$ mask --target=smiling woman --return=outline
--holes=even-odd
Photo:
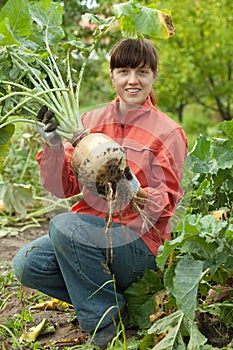
[[[117,97],[106,106],[82,114],[81,119],[85,130],[90,129],[90,134],[81,138],[81,143],[99,134],[104,135],[106,140],[112,139],[118,146],[111,150],[111,162],[116,152],[120,160],[115,155],[116,167],[109,166],[108,157],[109,147],[103,149],[103,169],[109,169],[109,181],[100,187],[89,188],[83,183],[94,175],[94,185],[101,178],[100,171],[93,173],[94,167],[88,166],[91,162],[101,171],[102,165],[94,151],[90,150],[83,165],[82,177],[75,171],[76,151],[80,155],[79,143],[75,146],[68,142],[63,144],[60,140],[56,145],[47,142],[43,150],[37,156],[43,185],[56,196],[71,197],[83,191],[82,199],[73,205],[69,213],[58,214],[51,220],[49,233],[24,247],[15,257],[13,266],[17,278],[25,285],[72,304],[74,308],[81,328],[90,334],[89,343],[104,349],[115,336],[120,313],[127,327],[127,307],[124,291],[148,269],[156,269],[156,256],[159,248],[165,241],[170,239],[170,222],[178,202],[182,196],[181,182],[183,166],[187,153],[187,145],[185,133],[181,127],[154,106],[151,99],[152,86],[156,77],[158,61],[156,49],[148,39],[128,39],[120,40],[113,49],[110,55],[110,77],[115,86]],[[35,245],[39,249],[32,249]]]

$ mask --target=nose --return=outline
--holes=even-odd
[[[128,83],[131,84],[137,84],[138,80],[137,74],[136,71],[132,70],[131,69],[128,79]]]

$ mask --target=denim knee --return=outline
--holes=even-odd
[[[53,271],[56,267],[56,261],[52,262],[55,260],[55,256],[53,252],[49,237],[48,235],[39,238],[31,242],[19,250],[13,259],[12,265],[12,269],[16,277],[23,285],[34,288],[38,283],[38,281],[45,274],[49,275],[50,271],[48,268],[49,264],[53,266]]]
[[[55,249],[62,250],[66,249],[65,248],[66,240],[67,238],[69,242],[71,236],[74,229],[73,227],[73,223],[74,219],[78,220],[78,215],[73,213],[61,213],[52,218],[50,222],[49,236],[50,236],[52,243]]]
[[[21,281],[22,277],[22,275],[24,268],[24,263],[22,266],[22,263],[21,252],[18,252],[13,259],[12,264],[12,268],[14,275],[18,281]]]
[[[51,220],[49,234],[54,248],[65,253],[67,243],[69,246],[72,241],[77,245],[81,244],[84,245],[91,245],[96,246],[92,241],[93,231],[93,227],[92,222],[94,217],[86,215],[82,215],[75,213],[62,213],[57,215]]]
[[[25,246],[19,251],[18,251],[13,259],[12,265],[12,269],[15,276],[19,282],[26,286],[30,286],[27,284],[29,284],[31,277],[29,271],[34,261],[31,254],[29,254],[31,248],[27,246]]]
[[[78,218],[79,216],[77,215],[79,214],[67,212],[69,213],[62,213],[57,215],[51,219],[50,224],[50,228],[49,233],[51,238],[55,238],[54,236],[60,235],[62,236],[66,235],[70,235],[70,233],[73,229],[74,224],[74,220],[76,225],[77,225]]]

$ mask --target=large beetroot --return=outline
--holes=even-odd
[[[110,190],[112,199],[116,197],[117,193],[116,188],[119,181],[125,178],[124,173],[126,166],[126,157],[124,149],[117,143],[105,134],[97,133],[87,135],[77,142],[72,155],[71,164],[72,170],[79,182],[95,194],[103,195],[108,197]]]

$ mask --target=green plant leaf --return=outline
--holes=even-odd
[[[6,18],[0,23],[0,44],[1,46],[12,45],[18,45],[20,44],[18,40],[17,41],[12,31],[10,25],[9,20],[10,19]]]
[[[197,215],[187,214],[184,218],[180,223],[178,228],[182,233],[184,236],[185,237],[189,237],[187,236],[199,234],[200,221],[202,216],[201,215]]]
[[[169,268],[165,270],[164,275],[164,286],[169,294],[169,295],[173,295],[173,288],[174,290],[173,280],[175,275],[175,271],[176,263],[173,263]]]
[[[123,36],[126,37],[136,38],[138,37],[138,33],[134,26],[133,21],[132,23],[133,16],[140,10],[134,6],[134,0],[123,3],[113,5],[113,11],[119,20],[120,29]]]
[[[181,323],[184,317],[184,313],[182,311],[178,310],[177,311],[169,315],[168,316],[157,321],[148,329],[148,333],[151,334],[156,333],[154,334],[159,334],[165,332],[167,329],[175,327],[178,323]]]
[[[31,328],[30,329],[29,331],[23,334],[22,335],[20,338],[20,342],[26,342],[28,343],[35,342],[37,338],[40,334],[46,334],[55,332],[55,330],[54,326],[50,326],[48,321],[47,319],[43,319],[39,324]]]
[[[137,325],[143,328],[148,328],[150,325],[149,316],[155,312],[156,303],[155,298],[156,294],[163,289],[163,287],[160,276],[156,271],[150,270],[146,270],[142,278],[138,278],[137,282],[133,283],[125,292],[125,296],[128,303],[128,307],[131,319],[133,324]]]
[[[4,19],[8,18],[12,32],[17,34],[19,36],[29,37],[31,30],[31,18],[30,16],[28,2],[25,0],[8,0],[4,6],[2,8],[0,14],[0,22]],[[7,45],[12,45],[9,43],[7,43]]]
[[[3,162],[4,159],[7,155],[9,150],[10,144],[9,142],[12,135],[14,134],[15,128],[14,124],[8,124],[8,125],[2,128],[0,128],[0,169],[1,169]]]
[[[30,7],[30,13],[33,19],[41,28],[45,27],[46,28],[51,29],[55,27],[59,27],[62,23],[62,19],[63,9],[60,3],[53,2],[52,0],[41,0],[36,3]],[[47,16],[44,15],[47,14]]]
[[[133,16],[136,11],[136,13],[140,10],[137,8],[135,8],[134,4],[135,4],[133,0],[130,0],[130,1],[123,3],[113,5],[113,10],[117,18],[120,18],[122,16],[131,17]]]
[[[117,4],[113,6],[113,10],[116,16],[120,21],[120,28],[123,36],[134,37],[137,35],[140,36],[146,35],[152,38],[167,38],[173,35],[175,30],[172,23],[171,17],[170,15],[159,10],[143,6],[131,0],[125,3]]]
[[[137,346],[136,349],[140,350],[151,349],[154,344],[154,335],[152,334],[146,334]],[[128,349],[131,349],[131,347],[128,347]],[[127,340],[127,344],[128,346],[128,342]],[[133,347],[132,349],[134,349]]]
[[[233,120],[229,120],[231,121],[224,121],[224,122],[219,124],[219,130],[224,132],[230,139],[233,139]]]
[[[188,328],[190,337],[187,347],[187,350],[196,350],[200,349],[200,346],[205,344],[207,340],[207,338],[200,332],[196,323],[192,320],[188,318],[187,320],[186,318],[186,327]]]
[[[207,241],[207,242],[214,243],[216,239],[219,235],[219,232],[228,225],[227,221],[221,220],[216,220],[214,216],[209,214],[209,215],[202,216],[204,217],[200,220],[201,227],[200,230],[200,237],[205,237]]]
[[[208,140],[207,139],[206,135],[200,135],[196,142],[196,143],[193,149],[190,153],[192,155],[201,160],[205,160],[205,158],[206,158],[210,148],[210,141]]]
[[[183,235],[181,235],[177,237],[177,238],[170,241],[166,240],[163,246],[160,246],[157,257],[156,256],[156,261],[158,268],[159,268],[163,271],[167,260],[171,252],[178,246],[179,246],[183,239]]]
[[[134,26],[132,22],[132,18],[125,16],[121,16],[120,20],[119,20],[121,32],[123,37],[136,38],[140,37],[139,33],[136,31]]]
[[[155,322],[148,331],[149,334],[154,334],[152,333],[158,334],[163,333],[169,330],[168,334],[156,345],[151,349],[156,350],[177,350],[175,349],[185,350],[186,348],[182,338],[182,325],[184,317],[184,314],[179,310],[166,317]]]
[[[174,286],[174,295],[176,299],[177,305],[181,311],[183,311],[186,316],[194,320],[197,303],[197,297],[198,285],[201,279],[203,267],[203,262],[198,260],[193,259],[191,255],[187,254],[178,261],[175,271],[174,282],[173,280]]]
[[[2,163],[4,159],[7,155],[9,150],[9,145],[5,144],[1,145],[0,143],[0,168],[1,170]]]
[[[148,331],[149,334],[160,334],[168,331],[168,333],[157,345],[153,347],[153,350],[178,350],[182,349],[187,350],[200,350],[201,346],[205,344],[207,340],[205,336],[200,332],[195,322],[189,318],[185,317],[184,313],[180,310],[177,311],[166,317],[159,320],[154,323]],[[183,340],[185,336],[187,339],[189,335],[189,341],[186,347]]]
[[[213,158],[216,159],[217,164],[219,168],[224,169],[231,169],[233,166],[233,156],[232,158],[233,150],[233,139],[227,140],[216,139],[215,142],[212,143],[213,154]]]
[[[169,37],[170,35],[164,22],[163,23],[164,16],[170,17],[168,16],[170,15],[165,15],[160,11],[153,9],[144,7],[140,7],[140,11],[133,17],[133,21],[132,21],[135,28],[137,28],[137,31],[142,33],[152,38],[154,38]]]
[[[15,128],[14,124],[8,124],[8,125],[2,128],[0,128],[0,145],[3,145],[8,143],[15,130]]]
[[[197,236],[193,236],[193,237],[186,241],[180,250],[182,254],[187,254],[191,252],[197,259],[208,262],[210,266],[211,264],[212,266],[213,262],[215,254],[214,254],[218,246],[219,245],[215,242],[211,242],[211,243],[206,241],[205,238]],[[204,267],[207,268],[207,266]]]
[[[180,330],[179,325],[178,325],[171,330],[166,336],[166,337],[161,340],[157,345],[152,348],[152,350],[186,350],[186,347],[181,334]]]
[[[231,243],[233,242],[233,224],[230,224],[227,229],[225,234],[227,239],[228,239],[230,244]]]
[[[32,5],[30,9],[30,13],[34,21],[38,25],[42,32],[44,37],[43,41],[48,43],[50,45],[57,44],[64,36],[64,32],[61,26],[62,20],[63,8],[59,2],[54,2],[51,0],[42,0]]]
[[[89,22],[97,24],[102,30],[105,27],[109,27],[109,25],[113,24],[115,20],[115,18],[114,17],[104,18],[94,14],[90,13],[85,13],[82,17],[83,22]]]
[[[201,345],[198,350],[200,349],[201,350],[218,350],[220,349],[212,346],[213,345],[204,344],[206,345]],[[222,348],[222,350],[229,350],[229,348],[224,348],[226,347]]]
[[[6,207],[6,211],[8,212],[15,213],[21,217],[22,217],[26,216],[27,212],[27,208],[34,204],[33,193],[33,188],[31,185],[17,184],[8,184],[8,189],[5,194],[4,198],[4,202]]]

